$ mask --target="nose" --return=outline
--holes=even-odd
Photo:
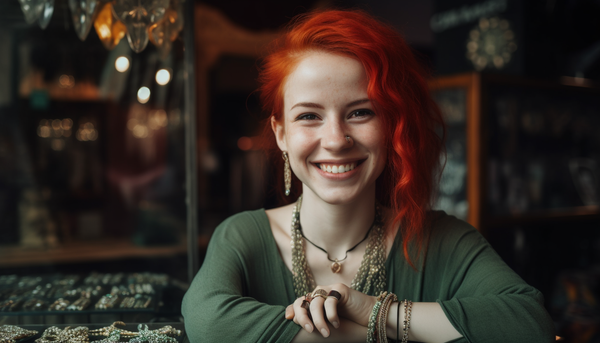
[[[346,137],[348,136],[346,125],[342,121],[338,120],[330,120],[325,123],[322,131],[321,144],[323,148],[334,151],[339,150],[343,150],[349,148],[353,145],[354,141]]]

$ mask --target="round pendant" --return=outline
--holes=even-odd
[[[331,268],[332,272],[334,273],[338,273],[340,272],[342,268],[340,263],[336,261],[332,263]]]

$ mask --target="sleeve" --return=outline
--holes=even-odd
[[[437,280],[440,284],[438,302],[452,324],[464,337],[452,342],[551,342],[555,340],[553,323],[543,304],[543,297],[540,292],[523,281],[511,268],[507,266],[480,233],[473,227],[453,217],[447,217],[441,235],[429,249],[435,249],[427,254],[436,256],[435,265],[439,266],[435,272]]]
[[[252,262],[252,252],[264,248],[260,246],[253,246],[257,241],[256,235],[243,234],[257,223],[248,215],[240,214],[223,222],[215,231],[211,239],[203,265],[193,281],[183,300],[182,311],[185,321],[186,334],[191,342],[290,342],[300,329],[298,325],[284,318],[285,307],[263,303],[245,295],[247,276],[247,264]]]

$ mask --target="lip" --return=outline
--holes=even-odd
[[[311,163],[320,175],[328,179],[333,180],[345,180],[350,178],[356,174],[362,167],[363,163],[367,159],[354,159],[350,160],[328,161],[323,160],[317,161]],[[343,164],[356,163],[355,169],[342,173],[329,173],[320,169],[318,165],[322,163],[327,164]]]

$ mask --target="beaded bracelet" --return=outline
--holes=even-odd
[[[383,301],[387,295],[387,292],[383,291],[377,298],[376,303],[373,308],[369,318],[367,336],[367,343],[377,343],[377,318]]]
[[[410,325],[411,315],[412,305],[412,301],[406,300],[405,298],[404,303],[404,312],[403,331],[403,335],[401,343],[407,343],[408,341]]]

